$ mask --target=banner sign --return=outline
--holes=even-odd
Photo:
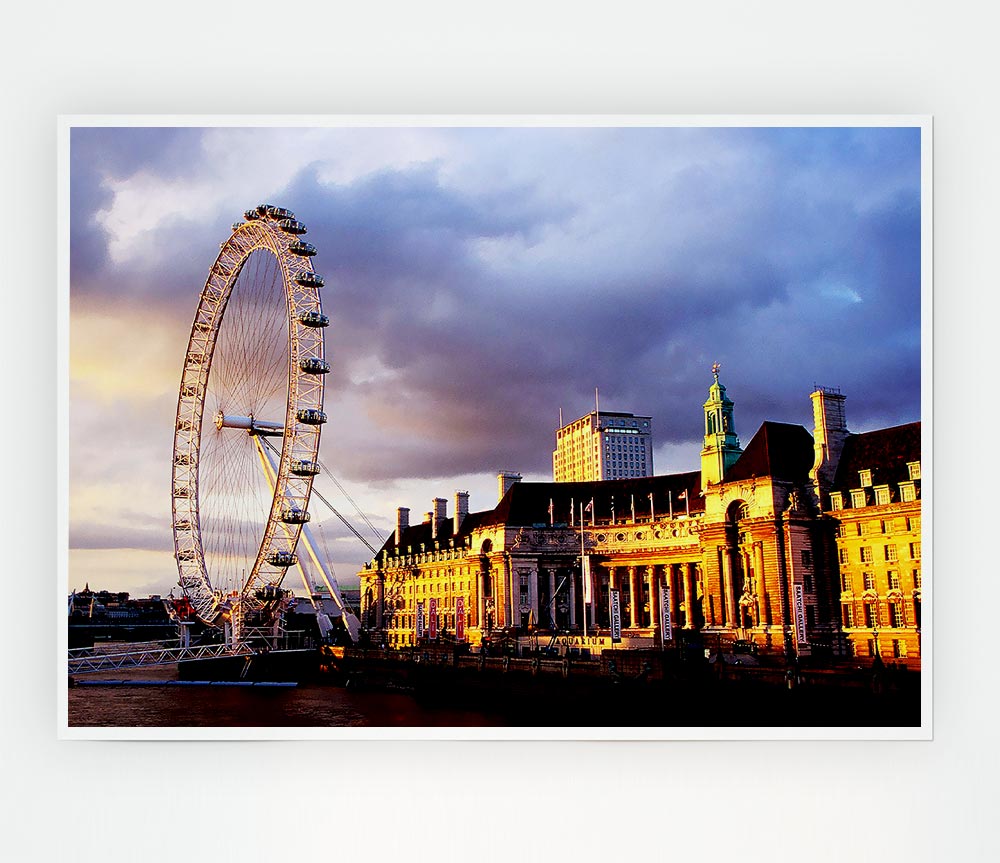
[[[621,621],[620,598],[620,589],[612,589],[609,591],[611,634],[612,643],[621,643]]]
[[[456,640],[460,642],[464,641],[465,633],[465,604],[463,595],[456,598],[456,609],[455,630]]]
[[[586,605],[592,603],[592,579],[590,559],[589,555],[584,555],[582,565],[583,593],[583,600]]]
[[[673,641],[671,611],[671,587],[667,584],[661,585],[660,606],[660,612],[662,639],[664,642]]]
[[[794,590],[795,610],[794,608],[795,621],[796,639],[798,644],[806,644],[805,607],[803,589],[803,585],[798,583],[794,585]]]
[[[437,636],[437,598],[429,598],[429,638],[432,640],[436,640]]]
[[[416,626],[416,637],[418,641],[424,637],[424,605],[423,601],[418,601],[417,605]]]

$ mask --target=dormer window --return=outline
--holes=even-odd
[[[913,502],[917,500],[915,482],[912,481],[900,483],[900,498],[902,502]]]
[[[890,494],[888,485],[875,487],[875,497],[876,505],[885,505],[890,503]]]
[[[842,492],[830,492],[830,506],[831,510],[836,511],[843,509],[843,496]]]
[[[862,508],[866,506],[866,493],[864,489],[851,490],[851,494],[852,508]]]
[[[872,486],[872,475],[871,470],[861,470],[859,473],[860,480],[859,481],[860,486],[864,488]]]
[[[920,461],[907,463],[907,467],[909,472],[909,480],[918,480],[921,478],[920,469]]]

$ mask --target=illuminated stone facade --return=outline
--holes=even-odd
[[[535,483],[501,482],[502,497],[493,509],[469,514],[467,496],[457,495],[455,516],[448,518],[439,498],[421,524],[410,526],[401,509],[396,532],[360,573],[363,623],[393,648],[416,645],[420,609],[424,616],[423,637],[429,636],[431,599],[436,607],[438,637],[455,638],[460,604],[464,607],[461,638],[475,645],[504,633],[564,651],[583,647],[595,653],[611,646],[610,591],[620,591],[622,639],[617,648],[643,648],[689,644],[720,650],[751,649],[764,656],[870,657],[875,650],[885,659],[920,667],[920,574],[919,424],[858,435],[847,432],[841,395],[823,389],[814,393],[814,436],[799,425],[765,422],[743,450],[735,436],[732,407],[716,377],[705,406],[706,424],[701,471],[626,479]],[[593,601],[585,606],[581,549],[589,564]]]

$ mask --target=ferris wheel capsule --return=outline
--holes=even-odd
[[[308,257],[315,256],[317,252],[316,247],[310,243],[303,241],[294,241],[288,244],[287,248],[290,253],[302,257]]]
[[[293,220],[295,216],[293,212],[285,208],[274,206],[269,206],[267,209],[267,216],[276,220]]]
[[[291,552],[282,550],[271,553],[265,558],[270,565],[282,568],[291,567],[297,563],[297,556]]]
[[[306,270],[295,275],[295,282],[301,286],[308,287],[322,288],[325,284],[324,278],[320,275],[310,270]]]
[[[329,317],[319,312],[313,311],[299,313],[298,320],[304,326],[315,328],[322,328],[329,326]]]
[[[286,233],[298,235],[307,233],[306,227],[303,223],[290,218],[286,218],[276,222],[279,228]]]
[[[301,370],[309,374],[327,374],[330,370],[330,364],[323,359],[315,357],[309,357],[300,361],[299,365]]]
[[[296,418],[302,423],[308,425],[321,425],[327,421],[327,416],[322,410],[308,408],[310,409],[299,409],[296,413]]]
[[[281,511],[281,521],[287,524],[304,524],[310,521],[311,517],[310,513],[297,507],[289,507]]]

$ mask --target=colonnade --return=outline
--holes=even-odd
[[[529,616],[537,628],[548,629],[554,617],[558,628],[581,630],[583,626],[582,612],[588,613],[587,628],[593,631],[608,627],[607,588],[622,590],[623,629],[660,631],[662,627],[660,589],[665,584],[670,586],[670,616],[672,629],[700,629],[705,623],[698,594],[698,576],[700,564],[695,562],[621,565],[595,560],[592,569],[592,600],[588,608],[583,603],[584,592],[579,568],[542,562],[526,562],[521,566],[516,559],[509,566],[505,560],[492,571],[494,593],[502,582],[504,597],[495,599],[495,607],[501,611],[493,619],[494,627],[521,626]],[[486,584],[490,572],[482,568],[478,574],[477,620],[485,622],[491,595]]]

